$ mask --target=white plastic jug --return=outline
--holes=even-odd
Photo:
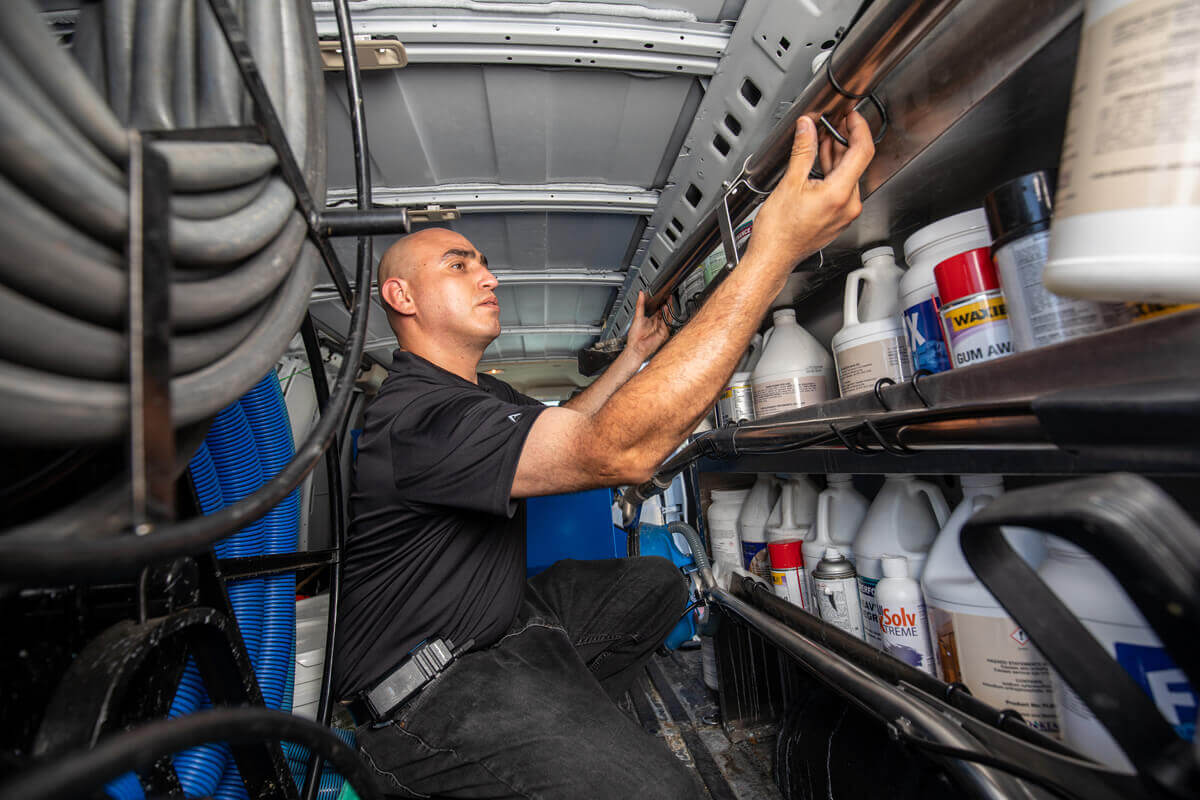
[[[826,476],[828,486],[818,496],[816,515],[811,535],[803,545],[805,597],[815,596],[815,587],[811,574],[828,547],[836,547],[853,561],[852,545],[868,509],[868,501],[853,487],[850,474],[830,474]]]
[[[1194,737],[1198,702],[1195,690],[1169,656],[1143,616],[1108,570],[1079,546],[1054,536],[1046,536],[1048,555],[1039,570],[1040,577],[1087,629],[1109,654],[1114,657],[1154,702],[1158,709],[1181,737],[1189,740]],[[1074,691],[1055,673],[1055,698],[1062,726],[1062,737],[1066,743],[1092,759],[1116,769],[1132,772],[1134,768],[1115,741]]]
[[[814,517],[817,492],[805,476],[786,475],[781,485],[779,498],[766,527],[768,558],[772,584],[776,595],[800,607],[805,607],[808,600],[804,593],[803,578],[802,542],[809,535]]]
[[[898,309],[899,304],[898,287],[902,271],[895,265],[892,247],[879,247],[865,252],[862,257],[865,266],[848,274],[845,286],[843,309],[843,326],[834,336],[831,343],[837,371],[840,395],[844,396],[871,390],[880,378],[889,378],[898,383],[906,381],[912,375],[906,337]]]
[[[707,518],[709,544],[714,564],[721,564],[730,569],[742,566],[742,551],[738,527],[738,521],[742,507],[751,489],[727,490],[715,490],[711,492],[712,501],[707,510]]]
[[[921,580],[927,606],[938,676],[947,683],[962,682],[975,696],[996,708],[1011,708],[1019,712],[1030,726],[1057,738],[1060,728],[1055,708],[1049,666],[1033,644],[974,574],[961,551],[960,532],[967,519],[1004,491],[1000,475],[962,475],[961,482],[964,500],[957,506],[930,549]],[[1044,535],[1029,528],[1004,528],[1005,539],[1036,570],[1045,558]]]
[[[817,340],[796,322],[795,312],[789,308],[773,312],[774,325],[765,335],[762,355],[752,373],[755,419],[826,401],[831,397],[836,383],[833,359]]]
[[[738,532],[742,547],[742,559],[741,566],[760,577],[766,582],[770,580],[768,557],[766,546],[767,538],[765,529],[780,492],[779,484],[771,474],[760,473],[743,504],[738,519]]]
[[[856,298],[857,317],[859,322],[869,322],[898,316],[900,311],[899,287],[904,271],[896,264],[893,247],[881,246],[864,251],[861,255],[863,267],[852,272],[847,276],[846,295]]]
[[[920,580],[928,550],[939,531],[949,520],[949,508],[940,490],[932,484],[918,480],[913,475],[888,475],[881,489],[869,508],[853,546],[867,641],[879,649],[882,644],[875,595],[876,584],[882,577],[881,559],[885,555],[902,555],[908,559],[909,575],[915,580]]]

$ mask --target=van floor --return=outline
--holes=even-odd
[[[701,676],[701,657],[698,649],[663,651],[653,657],[633,688],[625,697],[622,708],[648,732],[663,739],[670,748],[692,771],[697,784],[696,797],[714,800],[781,800],[781,795],[772,778],[775,738],[773,729],[762,729],[738,742],[731,741],[720,724],[720,714],[716,694],[706,687]]]

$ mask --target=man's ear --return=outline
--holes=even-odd
[[[386,280],[380,288],[380,295],[383,302],[395,312],[407,316],[416,314],[416,307],[409,283],[402,278],[392,277]]]

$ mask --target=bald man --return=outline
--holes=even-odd
[[[477,369],[484,351],[501,331],[495,279],[482,252],[453,230],[429,229],[404,237],[380,261],[380,294],[398,343],[388,377],[366,413],[356,467],[335,673],[338,694],[353,709],[361,753],[387,795],[404,797],[679,798],[699,795],[695,780],[661,741],[649,736],[615,705],[685,610],[688,591],[684,577],[666,559],[650,558],[560,562],[526,582],[523,498],[644,482],[707,414],[794,266],[833,239],[861,210],[858,182],[874,152],[868,127],[858,114],[845,120],[849,149],[818,139],[811,119],[798,122],[788,173],[761,207],[745,257],[672,341],[660,317],[648,318],[640,294],[625,350],[601,377],[561,407],[548,408]],[[808,178],[819,153],[826,179]]]

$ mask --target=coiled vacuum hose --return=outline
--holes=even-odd
[[[115,0],[85,5],[76,26],[71,53],[57,43],[30,0],[0,2],[0,171],[0,214],[6,246],[0,249],[0,408],[0,442],[72,447],[120,438],[128,426],[125,250],[129,229],[128,166],[131,126],[146,129],[245,125],[248,106],[237,69],[208,3],[195,0]],[[317,256],[293,195],[280,174],[274,150],[262,143],[166,141],[153,145],[169,164],[172,196],[168,239],[173,257],[171,300],[173,421],[180,426],[210,418],[248,390],[276,361],[300,325],[316,278]],[[309,0],[233,0],[255,60],[313,198],[324,197],[325,141],[323,86]]]
[[[217,414],[206,439],[188,465],[202,512],[209,514],[255,491],[264,482],[274,477],[295,454],[290,421],[276,374],[272,370],[243,397]],[[291,711],[295,652],[295,574],[231,581],[226,587],[267,707]],[[300,497],[296,489],[264,517],[216,544],[217,557],[226,558],[293,552],[297,545]],[[227,746],[207,745],[176,754],[173,764],[188,797],[213,795],[224,800],[246,797],[244,788]],[[173,718],[210,706],[195,663],[188,662],[169,713]],[[109,795],[120,800],[142,797],[137,784],[125,776],[109,785]],[[303,777],[308,751],[285,742],[285,753],[297,781]],[[330,771],[322,776],[322,787],[336,793],[341,787],[341,777]]]

